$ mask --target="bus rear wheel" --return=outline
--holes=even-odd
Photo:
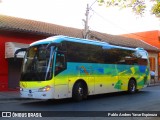
[[[131,79],[128,84],[128,92],[131,93],[131,94],[136,92],[136,84],[135,80]]]
[[[84,97],[85,99],[85,90],[84,86],[82,82],[77,82],[74,86],[72,94],[73,98],[75,101],[79,101],[83,100]]]

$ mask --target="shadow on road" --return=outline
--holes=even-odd
[[[132,94],[130,94],[126,92],[122,92],[110,93],[97,95],[87,96],[89,97],[85,100],[79,102],[75,102],[74,100],[70,98],[65,99],[61,99],[55,100],[57,99],[49,100],[39,100],[23,103],[22,104],[22,105],[29,106],[40,106],[44,107],[42,106],[54,105],[54,106],[67,104],[71,104],[84,103],[82,102],[87,103],[87,102],[89,103],[97,101],[106,100],[114,99],[117,100],[118,98],[121,99],[124,97],[127,97],[129,99],[133,97],[140,96],[148,94],[150,94],[150,91],[139,91],[139,92]]]

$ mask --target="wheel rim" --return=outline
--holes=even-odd
[[[78,94],[81,96],[83,96],[83,89],[84,88],[80,87],[78,89]]]
[[[132,84],[131,87],[131,91],[134,92],[135,90],[135,84]]]

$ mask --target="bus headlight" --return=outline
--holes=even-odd
[[[38,92],[46,92],[50,90],[51,88],[52,87],[48,85],[42,88],[39,88]]]

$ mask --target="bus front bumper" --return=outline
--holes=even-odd
[[[26,98],[41,99],[53,99],[54,97],[54,89],[53,88],[49,88],[51,89],[47,91],[39,91],[39,89],[27,89],[21,88],[20,91],[20,95],[22,98]]]

